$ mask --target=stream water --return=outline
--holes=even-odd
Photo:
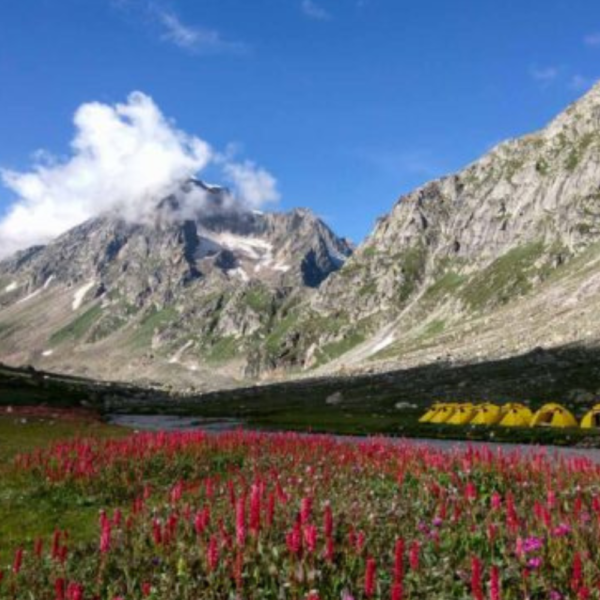
[[[191,417],[172,415],[151,415],[113,414],[107,419],[110,423],[131,428],[140,431],[189,431],[202,430],[214,433],[237,429],[243,426],[243,422],[235,419],[206,419],[199,417]],[[591,449],[567,447],[511,444],[506,443],[410,438],[408,442],[451,451],[469,447],[485,446],[489,448],[507,451],[515,450],[524,453],[538,453],[542,450],[557,457],[586,457],[600,464],[600,449]],[[335,436],[340,439],[360,442],[367,438],[359,436]],[[385,438],[391,443],[407,443],[406,439],[392,438]]]

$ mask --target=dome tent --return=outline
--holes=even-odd
[[[458,405],[453,403],[445,403],[447,404],[442,404],[430,420],[429,422],[438,424],[445,423],[449,420],[457,409]]]
[[[531,427],[539,426],[562,427],[577,427],[578,423],[572,413],[561,405],[554,403],[549,403],[541,407],[534,415],[531,422]]]
[[[585,414],[581,421],[581,428],[587,428],[585,429],[594,428],[600,428],[600,404],[596,404]]]
[[[474,416],[470,423],[473,425],[494,425],[499,423],[502,419],[505,413],[504,407],[489,403],[483,403],[475,407]]]
[[[500,426],[509,427],[525,427],[529,426],[533,415],[529,408],[519,403],[509,403],[503,406],[504,415],[499,423]]]
[[[475,413],[475,406],[470,403],[464,403],[458,405],[455,410],[451,417],[446,421],[447,424],[458,425],[464,425],[469,423],[473,417]]]
[[[444,405],[445,404],[436,402],[419,418],[419,423],[424,423],[431,422],[431,420]]]

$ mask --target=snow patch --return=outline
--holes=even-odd
[[[95,284],[94,279],[77,290],[74,295],[73,299],[72,308],[74,311],[80,308],[86,295],[91,289]]]
[[[52,350],[46,350],[42,352],[42,356],[45,357],[51,356],[52,355],[54,351]]]
[[[49,278],[47,278],[41,288],[39,288],[18,301],[17,304],[26,302],[40,294],[44,290],[49,286],[54,277],[52,274]]]
[[[168,364],[175,364],[179,362],[184,352],[193,344],[193,340],[190,340],[185,344],[169,359]]]
[[[249,281],[250,278],[244,269],[240,267],[227,271],[230,275],[239,276],[241,280],[245,282]]]
[[[255,260],[259,260],[267,254],[272,254],[273,248],[272,244],[264,240],[258,238],[246,237],[233,234],[232,233],[222,232],[222,233],[206,236],[222,246],[232,251],[237,251]]]
[[[199,251],[200,256],[205,256],[224,248],[236,254],[242,258],[254,262],[253,272],[257,273],[265,269],[286,273],[292,266],[283,261],[277,261],[274,255],[274,248],[273,244],[263,239],[253,237],[236,235],[228,232],[215,233],[205,231],[202,235],[201,247]],[[245,281],[249,280],[248,273],[239,267],[229,272],[234,272]]]
[[[4,292],[7,293],[11,292],[17,289],[18,287],[18,286],[17,282],[13,282],[4,288]]]
[[[277,271],[284,272],[284,273],[290,270],[291,266],[285,263],[276,263],[272,268]]]
[[[35,297],[42,291],[42,288],[39,288],[26,296],[18,300],[17,304],[20,304],[26,302]]]
[[[393,343],[395,338],[393,334],[390,334],[387,336],[382,340],[377,343],[372,349],[372,353],[374,354],[387,347]]]

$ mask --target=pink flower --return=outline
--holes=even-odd
[[[327,538],[331,537],[333,533],[333,516],[331,507],[328,504],[325,509],[324,522],[324,533]]]
[[[464,495],[466,500],[472,502],[476,500],[477,498],[477,491],[476,487],[473,482],[469,481],[465,487]]]
[[[492,566],[491,570],[490,583],[490,600],[501,600],[500,579],[500,569],[496,566]]]
[[[420,548],[419,543],[416,539],[411,545],[409,553],[409,562],[410,566],[413,571],[418,571],[419,567],[419,560]]]
[[[539,538],[535,537],[530,537],[525,539],[523,543],[523,549],[525,553],[535,552],[543,548],[543,540]]]
[[[376,562],[374,558],[368,558],[367,561],[365,575],[365,581],[364,585],[365,595],[368,598],[372,597],[375,592],[376,578]]]
[[[357,534],[356,539],[355,546],[356,552],[361,553],[364,547],[365,543],[366,537],[363,531],[361,531]]]
[[[404,573],[404,559],[405,545],[404,540],[401,538],[396,541],[395,547],[394,562],[394,583],[403,583]]]
[[[22,548],[18,548],[15,553],[14,557],[13,566],[12,570],[15,575],[18,575],[21,569],[23,560],[23,550]]]
[[[246,537],[246,501],[244,495],[237,500],[236,509],[236,539],[239,546],[244,546]]]
[[[471,591],[472,595],[475,600],[484,600],[482,586],[482,570],[481,561],[476,557],[472,557],[471,562]]]
[[[55,600],[65,600],[65,596],[66,586],[64,578],[60,578],[55,581],[54,585],[55,593]]]
[[[301,526],[298,520],[294,525],[293,529],[286,534],[286,544],[288,549],[292,554],[299,555],[302,549],[302,537]]]
[[[304,539],[307,548],[310,553],[312,553],[315,551],[317,543],[317,530],[316,526],[312,525],[307,525],[304,529]]]
[[[568,524],[562,523],[559,524],[559,525],[554,528],[552,532],[554,537],[563,537],[567,535],[571,532],[571,528]]]
[[[261,513],[261,499],[260,488],[257,484],[253,484],[251,489],[250,504],[250,529],[255,535],[260,531]]]
[[[109,552],[111,544],[111,521],[107,518],[106,513],[102,510],[100,517],[100,525],[101,529],[100,542],[100,551],[103,555]]]
[[[211,536],[208,547],[207,554],[207,562],[208,560],[209,571],[213,571],[217,568],[219,560],[219,551],[217,538],[215,536]]]
[[[500,508],[501,506],[502,501],[501,497],[499,493],[495,491],[492,495],[491,500],[491,505],[492,509],[496,510]]]
[[[68,600],[83,600],[83,588],[80,584],[74,583],[70,583],[67,590],[67,596]]]
[[[300,517],[302,526],[307,523],[311,519],[313,501],[311,497],[305,497],[301,500]]]
[[[577,598],[579,599],[577,600],[588,600],[591,596],[591,592],[589,588],[584,586],[579,589]]]
[[[522,558],[525,554],[523,539],[519,536],[516,541],[515,554],[516,554],[518,558]]]

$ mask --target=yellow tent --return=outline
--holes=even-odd
[[[422,423],[426,422],[430,422],[431,420],[437,413],[444,404],[440,403],[434,403],[430,408],[418,421]]]
[[[531,422],[531,426],[571,427],[577,427],[578,423],[573,414],[561,405],[554,403],[550,403],[541,407],[535,414]]]
[[[595,404],[589,412],[585,414],[581,421],[581,428],[596,428],[600,427],[600,404]]]
[[[523,405],[518,403],[509,403],[503,406],[504,415],[499,423],[500,426],[511,427],[524,427],[529,426],[533,415],[530,409]]]
[[[469,423],[473,425],[494,425],[500,422],[505,414],[504,407],[499,406],[491,403],[483,403],[475,407],[474,417]]]
[[[469,423],[473,417],[475,413],[475,406],[470,403],[465,403],[463,404],[459,404],[454,412],[450,418],[446,422],[447,424],[458,425],[464,425]]]
[[[431,418],[429,422],[439,424],[447,422],[452,416],[457,409],[458,405],[453,403],[448,403],[440,406],[435,415]]]

